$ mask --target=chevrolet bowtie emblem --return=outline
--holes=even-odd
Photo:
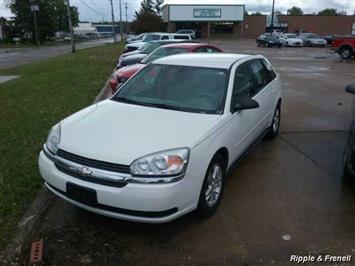
[[[92,175],[93,172],[90,168],[86,167],[82,167],[78,169],[80,170],[79,171],[82,176],[88,176]]]

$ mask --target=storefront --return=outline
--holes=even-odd
[[[212,34],[224,33],[237,34],[238,28],[241,28],[241,24],[244,20],[245,5],[220,4],[216,5],[206,4],[201,4],[202,1],[198,1],[199,4],[185,4],[171,3],[171,0],[169,4],[163,5],[162,10],[163,16],[163,20],[168,23],[168,31],[173,32],[179,29],[192,29],[196,31],[200,31],[203,38],[208,38],[212,32]]]

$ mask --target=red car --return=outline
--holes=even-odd
[[[166,56],[183,53],[201,52],[204,53],[216,53],[223,52],[223,50],[215,46],[203,43],[180,43],[167,45],[162,46],[154,51],[146,57],[139,63],[119,69],[114,73],[113,77],[110,82],[112,93],[116,92],[117,88],[120,86],[141,69],[147,64],[156,59]]]
[[[350,37],[338,37],[333,40],[332,45],[332,49],[336,51],[343,59],[351,59],[354,55],[355,57],[355,35],[354,37],[348,36]]]

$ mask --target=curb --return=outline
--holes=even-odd
[[[18,223],[15,236],[10,240],[8,245],[5,248],[4,252],[0,253],[0,266],[2,263],[14,265],[21,264],[18,260],[24,251],[30,243],[29,242],[33,235],[35,231],[49,207],[54,201],[57,197],[52,193],[51,193],[42,185],[34,200],[30,205],[27,210]],[[108,97],[110,92],[110,88],[109,84],[111,77],[115,70],[114,70],[105,83],[99,94],[95,98],[94,103],[101,101]]]

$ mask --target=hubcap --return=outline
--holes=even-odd
[[[278,108],[275,112],[273,120],[273,127],[272,125],[273,132],[277,132],[279,126],[280,118],[280,113]]]
[[[205,197],[207,205],[210,207],[214,206],[217,203],[221,193],[222,187],[223,172],[221,167],[220,165],[216,163],[211,168],[208,175],[207,180],[207,184],[205,193]]]
[[[342,51],[342,56],[344,57],[348,57],[350,55],[350,51],[346,49]]]

